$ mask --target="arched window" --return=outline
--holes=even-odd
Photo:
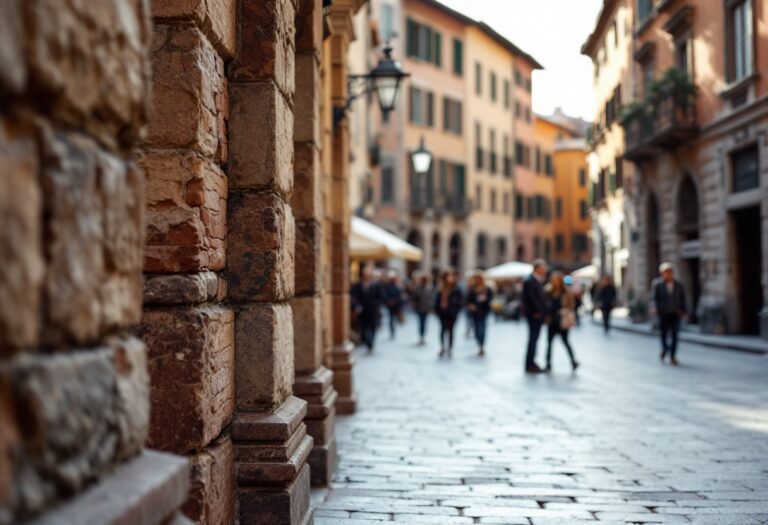
[[[485,266],[488,249],[487,242],[487,237],[485,233],[481,232],[477,234],[476,241],[476,248],[477,262],[479,267]]]

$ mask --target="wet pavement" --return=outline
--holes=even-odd
[[[337,432],[341,461],[331,489],[315,493],[315,525],[370,525],[386,521],[414,524],[467,524],[550,525],[590,523],[617,524],[722,524],[747,525],[768,523],[768,357],[683,343],[678,351],[681,367],[660,364],[657,340],[620,331],[605,337],[597,327],[583,326],[572,330],[572,342],[582,367],[573,375],[564,349],[555,341],[553,374],[528,377],[522,372],[526,331],[523,323],[490,322],[486,358],[477,357],[473,341],[465,339],[463,325],[458,326],[453,359],[437,359],[437,322],[432,318],[428,346],[416,346],[415,322],[409,321],[392,341],[380,331],[373,355],[358,349],[355,378],[359,401],[356,415],[339,418]],[[538,362],[543,365],[545,341],[541,338]]]

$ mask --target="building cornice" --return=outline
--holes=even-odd
[[[595,28],[583,45],[581,49],[581,53],[594,58],[594,55],[598,47],[598,42],[602,40],[602,37],[616,7],[618,0],[604,0],[603,5],[596,21]]]
[[[768,95],[764,95],[750,104],[748,104],[729,114],[705,125],[701,127],[700,138],[705,139],[714,138],[725,134],[732,133],[760,119],[768,117]]]

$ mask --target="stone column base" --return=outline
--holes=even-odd
[[[353,414],[356,410],[357,399],[354,391],[353,380],[353,370],[355,361],[353,354],[353,346],[350,341],[345,344],[333,349],[331,354],[332,358],[333,382],[338,394],[338,398],[336,402],[336,410],[339,415],[346,415]]]
[[[177,510],[186,500],[189,487],[190,468],[186,459],[168,454],[146,450],[137,457],[118,467],[112,474],[70,501],[29,522],[29,525],[51,525],[95,523],[111,524],[124,523],[139,525],[158,525],[170,522],[181,525],[189,522],[177,514]]]
[[[311,486],[325,486],[329,484],[337,463],[335,435],[335,419],[338,394],[333,386],[333,372],[321,365],[317,370],[308,375],[297,375],[293,388],[295,395],[305,400],[308,404],[307,415],[305,421],[307,432],[314,440],[314,444],[308,460],[311,468]]]
[[[304,525],[313,522],[310,507],[310,470],[307,462],[314,442],[307,432],[304,422],[307,412],[307,402],[295,397],[290,397],[272,413],[238,412],[232,425],[232,435],[236,448],[236,477],[238,488],[238,505],[239,525]]]

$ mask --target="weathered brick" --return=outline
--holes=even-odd
[[[147,144],[152,147],[175,148],[189,148],[211,159],[217,152],[219,135],[216,98],[225,88],[223,62],[206,38],[197,28],[190,26],[173,26],[160,24],[155,27],[152,52],[153,76],[153,113],[150,122]]]
[[[283,97],[272,82],[262,83],[230,84],[231,116],[229,124],[230,135],[229,146],[230,158],[228,169],[232,188],[263,189],[271,189],[284,196],[289,195],[293,187],[293,113]]]
[[[323,275],[321,249],[323,240],[321,226],[314,221],[303,221],[296,224],[295,259],[295,294],[300,295],[310,295],[316,293],[322,289],[322,279]]]
[[[296,142],[294,153],[294,185],[296,189],[292,194],[292,206],[297,221],[310,220],[321,222],[323,218],[322,189],[323,182],[319,149],[312,142]]]
[[[143,243],[141,195],[143,191],[142,177],[121,160],[99,149],[93,141],[82,136],[47,133],[45,141],[45,163],[42,174],[46,214],[48,218],[46,244],[49,265],[45,287],[46,323],[43,340],[50,344],[59,344],[69,339],[82,344],[96,341],[103,330],[131,326],[139,321],[141,310],[141,271],[139,254]]]
[[[0,63],[4,65],[0,70],[0,92],[20,92],[26,84],[27,68],[25,59],[24,46],[25,38],[23,34],[24,27],[23,20],[22,0],[7,0],[0,3]]]
[[[231,439],[227,436],[223,436],[202,451],[192,457],[191,489],[186,503],[183,508],[183,513],[196,523],[204,523],[208,525],[228,525],[233,523],[235,507],[235,451]]]
[[[147,343],[151,381],[151,422],[149,443],[154,448],[181,453],[204,449],[220,432],[234,410],[234,351],[233,312],[219,307],[208,306],[199,308],[147,310],[139,334]]]
[[[219,284],[217,275],[212,272],[202,272],[197,274],[165,275],[150,275],[145,277],[144,292],[144,304],[191,304],[202,303],[217,297]]]
[[[294,91],[294,54],[295,16],[293,0],[266,0],[258,2],[245,2],[241,4],[239,38],[236,56],[229,68],[229,78],[234,81],[251,82],[257,80],[272,79],[284,95],[291,96]]]
[[[30,84],[39,97],[49,97],[53,116],[78,126],[109,144],[120,144],[130,147],[138,137],[147,119],[150,72],[147,51],[151,36],[148,1],[142,0],[106,0],[98,2],[61,2],[57,0],[29,0],[22,2],[28,36],[24,41],[27,52]]]
[[[322,336],[323,313],[322,306],[322,299],[318,296],[310,296],[306,297],[294,297],[291,301],[293,311],[294,331],[294,366],[297,373],[303,372],[311,373],[321,364],[323,347]]]
[[[228,227],[227,250],[228,294],[234,301],[276,301],[283,300],[293,295],[294,285],[294,258],[295,228],[291,209],[275,193],[230,192],[228,207]]]
[[[235,324],[235,337],[238,342],[238,349],[236,355],[236,393],[238,410],[269,410],[279,405],[290,395],[294,376],[293,347],[293,323],[291,307],[287,304],[266,304],[251,304],[238,311]]]
[[[147,183],[147,245],[144,262],[144,270],[150,272],[177,272],[223,269],[225,262],[226,215],[227,178],[216,164],[193,153],[180,154],[176,152],[153,151],[141,157],[140,162],[146,171]]]
[[[39,168],[35,143],[30,131],[6,120],[0,120],[0,165],[3,171],[3,189],[0,193],[0,235],[0,298],[0,357],[12,349],[33,345],[36,341],[39,328],[39,313],[44,269],[42,246],[42,198],[38,183],[38,172]]]
[[[194,21],[224,58],[230,58],[234,55],[236,40],[236,0],[153,0],[152,5],[152,14],[155,19],[189,19]]]

